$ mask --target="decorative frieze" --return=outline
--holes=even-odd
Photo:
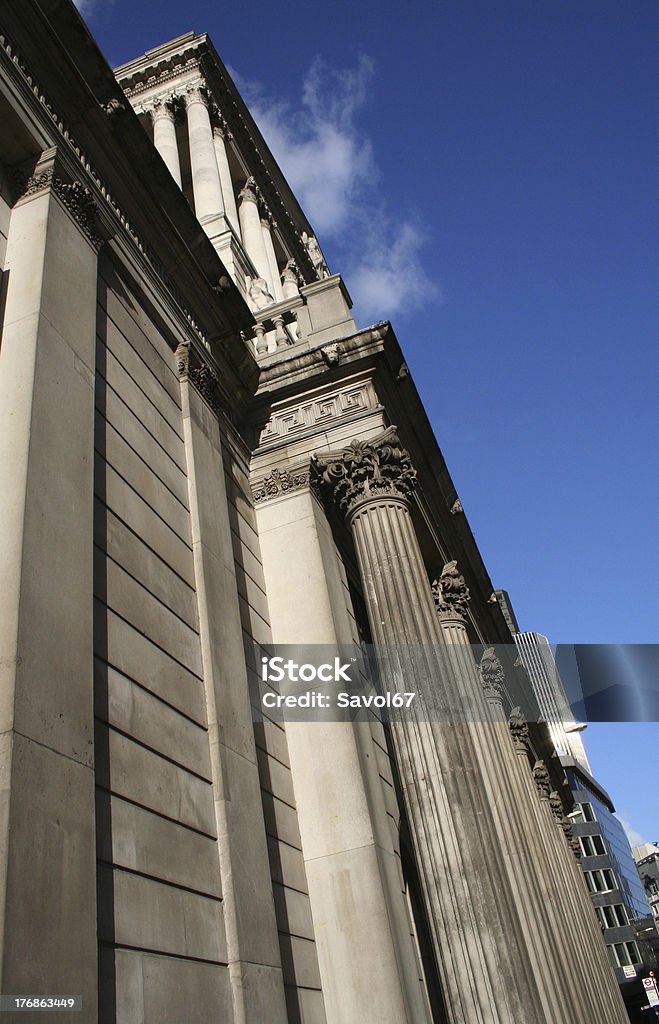
[[[378,437],[370,440],[354,440],[344,449],[313,456],[314,471],[323,492],[331,498],[348,517],[364,502],[388,497],[408,500],[416,483],[417,475],[411,463],[409,454],[399,441],[396,428],[392,426]]]
[[[263,445],[297,432],[376,407],[378,403],[373,387],[368,381],[360,383],[292,408],[273,413],[270,420],[262,432],[259,443]]]
[[[459,572],[457,560],[452,560],[443,567],[439,580],[434,580],[431,585],[436,607],[440,616],[446,618],[466,618],[467,606],[470,600],[470,594],[465,582],[464,576]]]
[[[479,669],[485,697],[487,701],[495,703],[502,703],[505,678],[503,667],[493,647],[488,647],[484,651],[479,664]]]
[[[266,500],[280,496],[289,492],[299,490],[310,485],[310,469],[308,465],[297,469],[284,469],[274,468],[269,475],[252,485],[252,495],[255,503],[262,503]]]

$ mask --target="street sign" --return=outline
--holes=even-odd
[[[652,1007],[659,1006],[659,996],[656,989],[648,990],[650,989],[646,990],[649,1004]]]
[[[653,977],[647,977],[643,979],[643,986],[647,989],[655,989],[655,983]]]
[[[624,976],[628,978],[636,978],[636,967],[632,965],[625,965],[623,969]]]

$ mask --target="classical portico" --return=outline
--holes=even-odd
[[[441,513],[437,508],[420,410],[401,381],[396,345],[391,335],[376,341],[376,328],[323,349],[323,362],[333,368],[333,383],[322,403],[334,412],[318,422],[316,441],[301,431],[311,425],[285,401],[271,408],[271,422],[288,426],[280,441],[267,427],[253,464],[259,480],[267,465],[271,472],[257,493],[267,584],[283,571],[280,559],[293,539],[302,504],[314,511],[308,542],[326,548],[324,515],[341,551],[340,563],[353,565],[352,585],[363,599],[368,622],[361,625],[419,698],[416,715],[385,727],[401,814],[401,829],[411,844],[404,867],[432,1012],[456,1024],[592,1024],[594,1007],[602,1020],[621,1021],[621,1006],[574,854],[537,786],[532,769],[538,754],[529,740],[520,753],[519,736],[508,723],[502,667],[480,626],[484,599],[478,586],[478,613],[471,613],[471,591],[460,566],[473,555],[455,526],[455,494],[447,493]],[[341,378],[350,389],[360,368],[368,366],[372,390],[357,417],[341,399]],[[310,785],[324,753],[316,747],[301,757],[296,773]],[[295,366],[311,396],[324,374],[311,352],[304,368]],[[302,588],[311,554],[300,564],[287,565],[287,588]],[[416,454],[402,441],[402,430],[382,422],[384,403],[392,419],[400,410]],[[440,549],[433,555],[425,524],[430,518],[442,523]],[[282,608],[281,633],[275,616],[274,639],[285,643],[297,637]],[[319,949],[322,956],[341,958],[338,920],[331,950]],[[264,385],[272,398],[278,371],[286,379],[284,366],[267,374]],[[333,558],[326,551],[322,556],[326,576]],[[306,587],[306,605],[318,601]],[[460,561],[446,556],[461,551]]]

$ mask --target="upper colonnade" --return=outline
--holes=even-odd
[[[317,240],[207,36],[189,33],[148,52],[116,70],[117,79],[173,177],[186,196],[234,282],[254,314],[257,324],[252,343],[254,355],[261,358],[301,341],[321,329],[320,341],[328,340],[329,320],[351,329],[350,300],[340,279],[331,275]],[[308,316],[306,290],[310,285],[313,298],[319,291],[336,293],[329,298],[332,315]]]

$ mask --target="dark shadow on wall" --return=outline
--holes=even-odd
[[[107,387],[106,308],[107,286],[99,274],[97,317],[95,398],[96,404],[94,443],[95,452],[94,485],[95,502],[94,513],[94,678],[97,890],[98,964],[98,1024],[117,1024],[114,906],[114,889],[112,865],[112,813],[111,809],[108,714],[107,627],[107,589],[105,547],[107,531],[106,482],[106,399]]]

